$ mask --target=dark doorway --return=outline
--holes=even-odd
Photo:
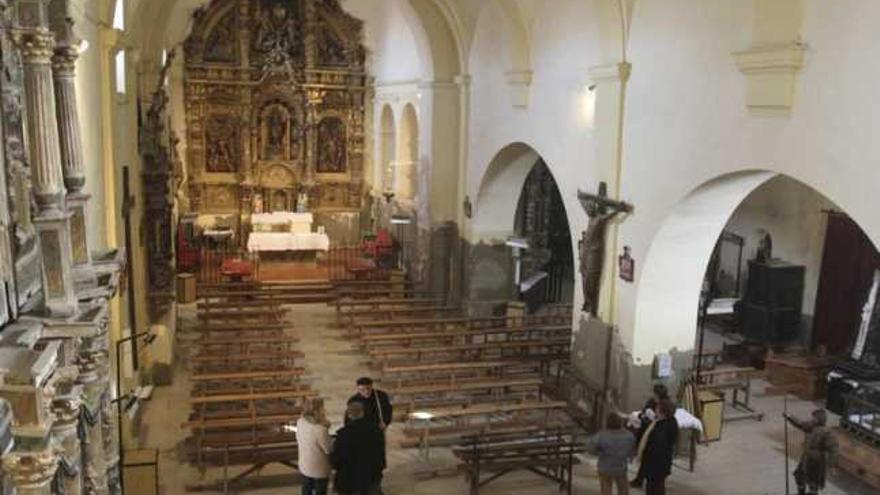
[[[533,306],[548,303],[572,303],[574,276],[572,246],[569,225],[562,198],[557,185],[549,169],[543,161],[539,160],[529,173],[523,186],[518,203],[514,229],[518,237],[526,239],[530,247],[523,252],[521,281],[538,280],[535,284],[523,292],[523,297]]]

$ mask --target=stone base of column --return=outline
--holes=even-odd
[[[72,258],[75,286],[79,290],[97,287],[98,283],[97,277],[91,262],[91,257],[88,246],[86,228],[86,207],[91,195],[80,193],[72,193],[67,195],[67,210],[71,213],[70,224]]]
[[[69,317],[76,313],[78,308],[78,302],[75,295],[75,287],[71,263],[72,257],[71,247],[70,212],[50,215],[42,215],[33,220],[39,241],[41,255],[45,305],[51,317]]]

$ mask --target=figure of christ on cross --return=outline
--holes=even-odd
[[[587,228],[583,233],[579,246],[580,270],[582,278],[584,302],[581,310],[596,317],[598,307],[601,278],[604,261],[605,237],[608,222],[620,213],[628,213],[632,211],[632,205],[621,201],[613,200],[607,197],[607,187],[604,182],[600,182],[598,194],[592,194],[578,191],[578,198],[590,219]]]

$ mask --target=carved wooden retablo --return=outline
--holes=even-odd
[[[367,80],[362,22],[345,13],[336,0],[218,0],[196,13],[193,31],[185,46],[185,94],[188,141],[188,172],[192,210],[199,213],[248,214],[258,207],[268,210],[296,210],[299,202],[307,202],[310,211],[357,212],[362,201],[364,118]]]

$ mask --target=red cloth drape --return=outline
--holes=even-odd
[[[861,309],[864,304],[873,279],[874,270],[880,268],[880,254],[873,244],[856,223],[843,213],[829,213],[815,307],[812,337],[812,346],[824,345],[830,354],[840,354],[848,351],[856,334],[860,321]]]

